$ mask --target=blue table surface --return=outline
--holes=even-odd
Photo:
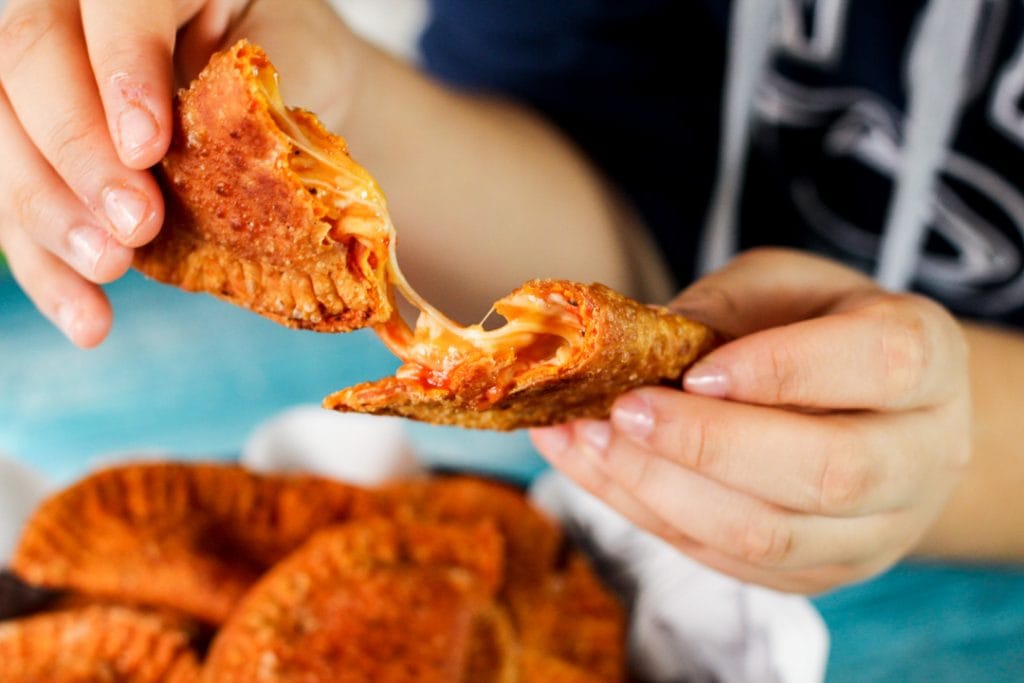
[[[335,389],[391,373],[397,363],[371,334],[325,335],[289,330],[206,296],[188,294],[147,281],[135,273],[106,288],[115,308],[116,322],[111,336],[98,350],[76,350],[44,321],[0,268],[0,451],[24,460],[60,484],[72,481],[97,462],[138,453],[164,453],[177,458],[234,458],[253,427],[271,415],[300,403],[315,403]],[[905,564],[871,581],[814,600],[829,626],[832,642],[828,681],[1024,681],[1024,569]],[[523,434],[494,434],[409,424],[418,449],[434,465],[488,472],[522,483],[544,468]]]

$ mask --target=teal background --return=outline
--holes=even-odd
[[[0,268],[0,451],[24,460],[59,483],[70,482],[96,463],[142,452],[159,452],[179,458],[234,458],[253,427],[274,413],[299,403],[315,403],[335,389],[390,373],[397,363],[371,334],[325,335],[289,330],[211,298],[157,285],[134,273],[106,288],[116,310],[115,329],[100,349],[79,351],[52,330]],[[1024,681],[1024,570],[1009,568],[904,564],[876,579],[814,600],[829,626],[832,642],[828,679],[832,683],[875,681]],[[409,424],[410,434],[432,465],[491,472],[518,482],[526,482],[544,467],[523,434],[502,435]]]

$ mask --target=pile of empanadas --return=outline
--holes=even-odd
[[[624,611],[578,552],[567,545],[556,525],[532,508],[514,488],[468,477],[418,479],[371,490],[308,476],[259,475],[228,465],[145,464],[106,470],[44,502],[28,523],[10,568],[31,600],[11,601],[11,577],[0,581],[0,680],[9,683],[169,682],[173,683],[382,682],[570,682],[624,680]]]

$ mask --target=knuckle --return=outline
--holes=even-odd
[[[93,176],[98,166],[98,156],[94,146],[88,143],[94,131],[86,120],[70,115],[54,125],[44,133],[43,146],[43,153],[62,177],[66,179],[70,187],[82,195],[81,181],[87,178]]]
[[[762,261],[774,261],[793,253],[783,248],[766,246],[761,246],[749,249],[739,254],[733,259],[733,263],[745,264]]]
[[[688,422],[680,431],[680,456],[683,465],[693,471],[705,473],[711,472],[716,467],[716,458],[711,442],[710,432],[713,431],[713,427],[706,418],[699,418]]]
[[[0,73],[8,74],[14,71],[42,40],[56,29],[63,17],[51,3],[43,2],[23,3],[18,9],[12,9],[0,23]]]
[[[42,188],[31,183],[17,183],[8,188],[8,199],[11,203],[10,212],[14,219],[15,225],[30,233],[41,220],[40,209],[44,204],[41,196]]]
[[[624,471],[618,468],[618,473],[621,478],[621,485],[629,490],[640,492],[644,495],[648,495],[659,490],[658,480],[653,471],[654,456],[641,452],[631,459],[633,463]]]
[[[109,77],[114,74],[117,79],[136,68],[139,63],[140,54],[146,54],[146,45],[158,41],[156,34],[146,31],[138,31],[132,35],[130,40],[102,45],[102,49],[98,50],[94,60],[96,71]]]
[[[779,345],[771,345],[767,350],[764,366],[768,368],[770,381],[772,382],[774,399],[775,404],[800,404],[802,400],[800,376],[796,369],[796,364],[791,357],[787,347]]]
[[[695,308],[699,310],[714,311],[721,315],[722,319],[736,319],[740,317],[742,310],[738,301],[728,290],[713,284],[705,282],[698,282],[683,292],[669,307],[675,310],[685,312]]]
[[[882,324],[879,337],[879,351],[884,375],[883,380],[887,395],[896,407],[909,401],[923,383],[931,354],[931,343],[929,326],[926,315],[915,302],[911,302],[912,297],[900,295],[895,300],[881,304],[877,310]]]
[[[791,555],[793,542],[793,533],[791,528],[781,516],[774,514],[765,514],[762,510],[749,515],[738,524],[732,533],[734,540],[733,546],[740,559],[749,564],[760,567],[775,567],[780,565]]]
[[[817,507],[819,512],[826,515],[841,515],[853,513],[862,506],[874,483],[874,474],[867,458],[863,456],[858,446],[852,445],[853,440],[848,440],[841,446],[833,446],[823,461],[816,488]]]

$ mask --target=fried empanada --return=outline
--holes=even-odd
[[[227,465],[144,464],[116,468],[98,473],[45,502],[28,522],[11,564],[15,573],[30,584],[75,591],[110,600],[175,609],[215,625],[224,621],[249,587],[271,566],[324,526],[371,513],[376,498],[367,491],[333,481],[311,477],[261,476]]]
[[[106,683],[198,683],[200,671],[196,656],[191,647],[189,633],[159,616],[121,607],[88,607],[82,609],[47,613],[19,620],[0,623],[0,681],[7,683]]]
[[[261,49],[242,41],[215,56],[189,89],[179,92],[175,106],[175,127],[170,148],[158,171],[166,201],[165,226],[154,242],[137,250],[135,267],[155,279],[193,291],[206,291],[288,326],[325,331],[347,331],[389,319],[392,312],[385,271],[389,256],[390,229],[383,195],[372,177],[349,157],[345,140],[326,131],[311,113],[285,107],[278,91],[276,72]]]
[[[717,343],[710,329],[664,309],[640,304],[598,284],[587,285],[555,280],[530,281],[495,305],[495,311],[509,321],[496,331],[472,330],[471,343],[441,326],[431,317],[421,316],[412,342],[399,351],[405,363],[394,376],[343,390],[325,399],[324,406],[338,410],[403,416],[434,423],[500,430],[546,425],[578,418],[606,418],[617,395],[641,385],[678,383],[685,369]]]
[[[383,195],[371,176],[348,156],[344,140],[327,132],[311,113],[286,107],[278,94],[276,72],[260,48],[242,41],[214,58],[190,88],[178,94],[176,128],[171,148],[161,167],[168,207],[166,224],[157,240],[137,252],[136,267],[154,278],[192,290],[207,291],[287,325],[325,331],[344,331],[371,325],[404,364],[397,376],[347,389],[326,398],[325,406],[339,410],[398,415],[435,423],[504,430],[557,423],[580,417],[605,418],[615,397],[638,385],[677,382],[685,369],[717,342],[711,329],[663,309],[644,306],[604,287],[555,280],[531,281],[495,305],[508,322],[498,329],[457,325],[420,297],[402,275],[395,253],[396,234]],[[394,302],[395,288],[421,312],[414,330],[403,321]]]
[[[601,582],[583,556],[574,551],[569,554],[564,569],[546,576],[542,586],[529,590],[516,590],[508,596],[522,651],[531,655],[522,665],[548,667],[559,661],[566,666],[557,668],[566,672],[567,680],[576,680],[569,674],[573,671],[585,672],[591,681],[612,683],[623,679],[625,662],[626,620],[622,606]],[[543,676],[532,680],[547,680]]]
[[[490,520],[497,526],[505,541],[506,588],[529,590],[540,589],[555,566],[563,541],[560,529],[550,520],[529,504],[521,492],[501,483],[470,477],[440,477],[422,481],[406,482],[384,487],[380,496],[389,516],[399,520],[416,520],[449,523],[473,523],[480,520]]]
[[[347,524],[321,532],[260,580],[214,640],[205,667],[205,681],[218,683],[262,681],[266,683],[368,682],[377,683],[461,681],[471,656],[478,615],[482,615],[501,580],[502,539],[492,524],[451,525],[371,519]],[[498,652],[492,665],[500,670],[513,652]]]

